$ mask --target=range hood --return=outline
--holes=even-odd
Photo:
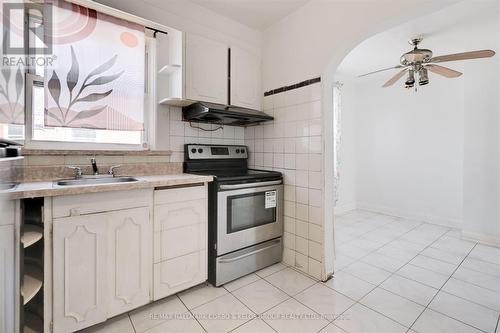
[[[273,120],[274,118],[261,111],[250,109],[205,102],[196,102],[196,103],[183,107],[183,119],[187,121],[191,121],[207,123],[212,123],[236,126],[245,126],[262,122]]]

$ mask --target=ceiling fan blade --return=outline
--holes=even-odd
[[[405,67],[406,66],[398,65],[393,67],[392,67],[379,70],[368,73],[361,75],[357,76],[360,77],[362,77],[373,74],[389,70],[393,69],[397,69]]]
[[[473,59],[493,57],[495,54],[495,52],[491,50],[477,50],[479,51],[474,51],[461,53],[451,54],[447,55],[439,56],[432,58],[431,58],[429,62],[433,63],[437,63],[451,61],[455,61]]]
[[[437,65],[430,64],[425,66],[428,70],[436,74],[438,74],[448,78],[455,78],[460,76],[463,74],[460,72],[456,71],[449,68]]]
[[[382,87],[387,87],[391,86],[395,83],[408,72],[408,69],[405,69],[399,72],[384,84]]]

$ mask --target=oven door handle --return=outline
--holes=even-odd
[[[249,251],[245,253],[232,257],[219,259],[219,263],[229,263],[240,260],[246,257],[265,251],[269,249],[277,246],[281,246],[281,241],[280,239],[276,239],[269,245],[255,249],[249,249]]]
[[[220,189],[223,190],[231,190],[248,188],[266,186],[283,184],[281,180],[275,180],[277,181],[257,182],[240,184],[226,185],[220,185]]]

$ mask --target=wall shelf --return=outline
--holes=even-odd
[[[157,72],[161,75],[169,75],[181,69],[183,67],[179,64],[168,64],[164,66]]]
[[[169,97],[162,99],[157,103],[164,105],[174,106],[181,107],[187,106],[192,104],[196,102],[195,101],[187,100],[174,97]]]
[[[24,227],[24,231],[22,237],[21,235],[21,240],[23,244],[23,247],[26,248],[34,244],[40,240],[43,236],[43,228],[39,226],[31,224],[25,224]]]
[[[23,333],[36,333],[43,332],[43,319],[41,318],[36,314],[30,311],[25,311],[24,324],[24,326]]]
[[[24,277],[24,282],[21,291],[21,293],[24,299],[24,306],[39,292],[42,287],[43,283],[43,272],[40,268],[35,265],[26,263],[24,269],[25,272]]]

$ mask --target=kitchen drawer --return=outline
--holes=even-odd
[[[207,199],[200,199],[188,201],[168,204],[160,205],[156,205],[154,208],[154,231],[157,232],[164,230],[188,226],[195,224],[206,224],[208,219],[207,212]]]
[[[159,231],[154,233],[154,261],[155,263],[185,255],[202,250],[206,250],[207,244],[206,223],[203,223],[196,224],[178,228]]]
[[[207,277],[207,251],[200,251],[188,255],[165,261],[154,265],[154,279],[153,300],[157,300],[176,293],[206,281]]]
[[[194,186],[174,188],[170,188],[159,190],[154,191],[154,205],[173,203],[178,202],[188,201],[200,199],[207,198],[207,187],[201,184],[200,185]]]
[[[117,191],[93,193],[80,194],[64,196],[58,196],[53,198],[53,217],[55,218],[95,213],[118,210],[150,206],[152,202],[152,189],[139,189],[141,190]]]

